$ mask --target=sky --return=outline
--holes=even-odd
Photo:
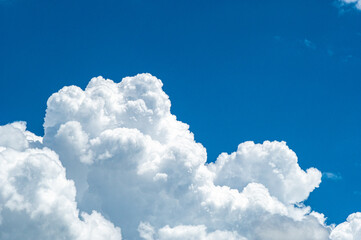
[[[196,141],[202,144],[207,152],[207,162],[215,162],[220,153],[225,152],[229,154],[236,151],[239,144],[249,140],[259,144],[265,141],[283,141],[297,154],[299,166],[305,170],[312,167],[317,168],[322,175],[322,183],[308,197],[300,198],[304,204],[327,217],[326,224],[343,223],[349,214],[361,211],[361,85],[361,2],[348,0],[344,2],[335,0],[271,1],[146,1],[140,0],[118,1],[49,1],[0,0],[0,126],[16,121],[26,121],[28,130],[39,136],[44,136],[44,117],[52,105],[46,100],[65,86],[76,85],[84,90],[91,78],[101,76],[119,83],[125,77],[148,72],[162,81],[164,92],[169,96],[171,103],[171,112],[180,121],[189,125]],[[59,154],[62,162],[63,145],[54,145],[56,135],[49,130],[45,145]],[[79,207],[90,214],[93,207],[116,225],[123,220],[115,219],[90,204],[82,204],[79,199]],[[63,115],[50,115],[48,129],[53,121]],[[68,167],[78,167],[63,163],[67,172],[73,172]],[[81,184],[75,180],[77,195]],[[143,133],[147,132],[141,125],[136,128]],[[84,118],[76,120],[83,125]],[[272,195],[272,187],[267,186]]]

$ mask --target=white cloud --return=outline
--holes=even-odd
[[[333,180],[335,181],[342,180],[342,176],[339,173],[325,172],[322,174],[323,178]]]
[[[179,225],[173,228],[168,225],[158,230],[158,232],[155,232],[153,227],[149,223],[145,223],[141,222],[138,228],[139,233],[141,238],[145,240],[152,240],[156,239],[163,240],[219,240],[248,240],[237,233],[238,232],[220,231],[218,230],[207,234],[207,227],[203,225],[195,225],[197,226],[189,225]]]
[[[338,225],[332,232],[330,236],[332,240],[352,240],[361,239],[361,212],[356,212],[358,213],[354,213],[349,216],[348,215],[347,221]]]
[[[42,139],[25,131],[25,124],[18,122],[0,127],[0,140],[1,144],[0,155],[0,206],[1,212],[0,239],[72,239],[85,240],[92,239],[96,240],[103,239],[110,239],[117,240],[121,239],[120,229],[114,227],[114,225],[105,219],[98,213],[94,211],[90,214],[83,212],[79,214],[75,200],[75,189],[73,181],[66,179],[65,170],[60,162],[56,153],[47,148],[33,148],[29,147]]]
[[[244,237],[239,236],[237,232],[221,231],[217,230],[217,231],[211,233],[207,233],[207,229],[205,225],[189,226],[180,225],[172,228],[167,225],[158,231],[159,240],[245,240]]]
[[[329,239],[330,227],[326,226],[324,215],[312,211],[302,203],[321,182],[321,173],[315,168],[303,170],[299,167],[296,154],[288,148],[285,142],[243,143],[239,145],[237,151],[231,154],[221,154],[215,163],[206,164],[207,156],[205,148],[195,140],[187,125],[179,121],[170,112],[170,100],[162,89],[162,82],[149,74],[143,74],[127,78],[118,83],[98,77],[91,80],[85,91],[75,86],[65,87],[50,97],[44,123],[45,135],[43,139],[26,131],[24,122],[0,127],[0,158],[5,159],[0,162],[1,179],[0,190],[3,197],[0,203],[2,222],[0,232],[4,239],[15,239],[14,234],[37,234],[44,239],[50,238],[83,239],[120,239],[120,228],[125,239],[161,240],[166,239],[304,239]],[[23,228],[15,230],[16,221],[24,221]],[[18,177],[20,182],[13,182]]]
[[[360,10],[361,10],[361,0],[340,0],[340,2],[344,4],[356,6],[354,7],[356,8]]]
[[[298,166],[296,154],[288,148],[285,142],[271,142],[267,141],[262,144],[255,144],[252,142],[246,142],[239,145],[237,151],[229,155],[225,153],[221,154],[215,163],[209,165],[210,170],[215,173],[214,180],[216,184],[229,186],[233,188],[241,190],[250,182],[255,182],[263,184],[271,194],[281,201],[286,204],[290,204],[304,201],[313,190],[318,187],[321,181],[321,174],[316,168],[310,168],[305,172]]]

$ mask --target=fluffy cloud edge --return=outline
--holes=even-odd
[[[51,179],[56,176],[66,183],[67,195],[62,191],[55,192],[65,200],[58,203],[60,208],[42,207],[44,212],[56,219],[63,219],[60,215],[62,203],[72,206],[68,212],[68,222],[64,221],[65,226],[72,234],[72,239],[122,239],[120,228],[130,236],[137,236],[147,240],[186,239],[228,239],[325,239],[339,240],[341,236],[359,236],[359,226],[357,214],[350,216],[347,221],[335,227],[326,225],[323,214],[314,212],[302,203],[321,182],[321,172],[314,168],[303,170],[299,167],[296,154],[288,148],[285,142],[272,142],[266,141],[262,144],[247,142],[239,145],[237,151],[231,154],[221,154],[215,163],[206,164],[206,151],[202,145],[194,141],[194,136],[188,129],[188,125],[178,121],[170,112],[170,101],[162,89],[162,82],[149,74],[142,74],[125,78],[119,83],[101,77],[93,78],[84,91],[76,86],[65,87],[50,97],[44,125],[45,131],[44,139],[27,131],[25,122],[18,122],[0,127],[0,157],[8,160],[0,162],[4,165],[2,176],[8,176],[10,163],[5,153],[12,152],[14,162],[20,161],[25,152],[37,152],[50,156],[44,163],[57,163],[58,174],[50,174],[33,159],[29,162],[38,167],[37,171]],[[34,210],[31,206],[48,206],[48,196],[36,203],[34,196],[26,192],[16,195],[18,189],[35,187],[33,185],[14,186],[9,181],[1,188],[3,197],[0,202],[0,210],[25,211],[31,220]],[[134,215],[133,224],[134,231],[129,231],[126,222],[130,213]],[[49,191],[58,185],[46,184],[39,188],[44,192]],[[19,201],[28,201],[31,205],[23,204],[23,209],[15,209]],[[14,193],[11,204],[8,196],[11,189]],[[75,227],[67,226],[71,221]],[[29,177],[20,171],[22,177]],[[3,183],[10,179],[3,177]]]
[[[44,239],[69,239],[86,240],[90,239],[95,240],[107,239],[118,240],[122,240],[120,229],[107,220],[99,213],[94,211],[90,214],[83,212],[79,212],[75,198],[76,191],[73,181],[66,178],[65,169],[59,159],[57,154],[48,148],[44,147],[38,148],[42,142],[42,138],[26,130],[26,122],[15,122],[4,126],[0,126],[0,131],[1,135],[0,140],[1,145],[0,150],[0,215],[2,215],[0,223],[0,235],[2,239],[27,239],[32,236]],[[28,225],[32,227],[25,232],[20,230]],[[23,226],[19,228],[19,221]]]

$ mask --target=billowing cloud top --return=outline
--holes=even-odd
[[[357,239],[361,232],[360,213],[351,214],[346,222],[336,226],[327,226],[323,215],[313,211],[302,203],[321,182],[322,173],[314,168],[301,170],[296,154],[288,148],[285,142],[241,143],[235,152],[230,154],[222,153],[214,163],[206,164],[207,156],[205,148],[195,140],[187,125],[179,121],[170,112],[171,102],[162,89],[162,82],[149,74],[142,74],[125,78],[119,83],[99,77],[91,80],[85,91],[75,86],[66,87],[49,97],[44,125],[45,137],[39,137],[28,131],[24,122],[17,122],[0,127],[0,239],[89,239],[100,240],[143,239],[147,240],[188,239],[214,240],[231,239],[247,240],[318,239]]]

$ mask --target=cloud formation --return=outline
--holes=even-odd
[[[356,9],[361,10],[361,0],[340,0],[341,3],[354,6]]]
[[[25,123],[19,122],[0,127],[0,210],[1,215],[0,222],[0,239],[71,239],[84,240],[91,239],[95,240],[106,239],[118,240],[121,239],[120,229],[115,227],[112,223],[103,218],[102,215],[95,211],[90,214],[83,212],[79,213],[75,199],[75,189],[73,181],[67,179],[65,175],[65,169],[60,162],[56,153],[45,147],[41,149],[34,147],[41,143],[41,139],[33,134],[25,130]]]
[[[222,153],[214,163],[207,164],[206,148],[195,141],[188,125],[177,120],[170,110],[171,102],[162,89],[162,82],[149,74],[141,74],[134,77],[126,77],[119,83],[100,77],[91,80],[85,90],[75,86],[65,87],[48,99],[44,126],[45,134],[43,138],[26,131],[25,123],[18,122],[0,127],[0,208],[1,216],[0,239],[18,239],[25,235],[45,239],[121,239],[121,233],[125,239],[163,240],[170,239],[237,239],[241,240],[266,239],[300,239],[304,240],[349,239],[342,236],[358,236],[360,226],[357,213],[335,228],[326,225],[323,214],[311,211],[310,207],[302,203],[321,182],[322,173],[314,168],[304,170],[300,168],[296,154],[283,142],[265,142],[261,144],[247,142],[240,144],[235,152],[230,154]],[[22,228],[18,227],[20,221]]]

